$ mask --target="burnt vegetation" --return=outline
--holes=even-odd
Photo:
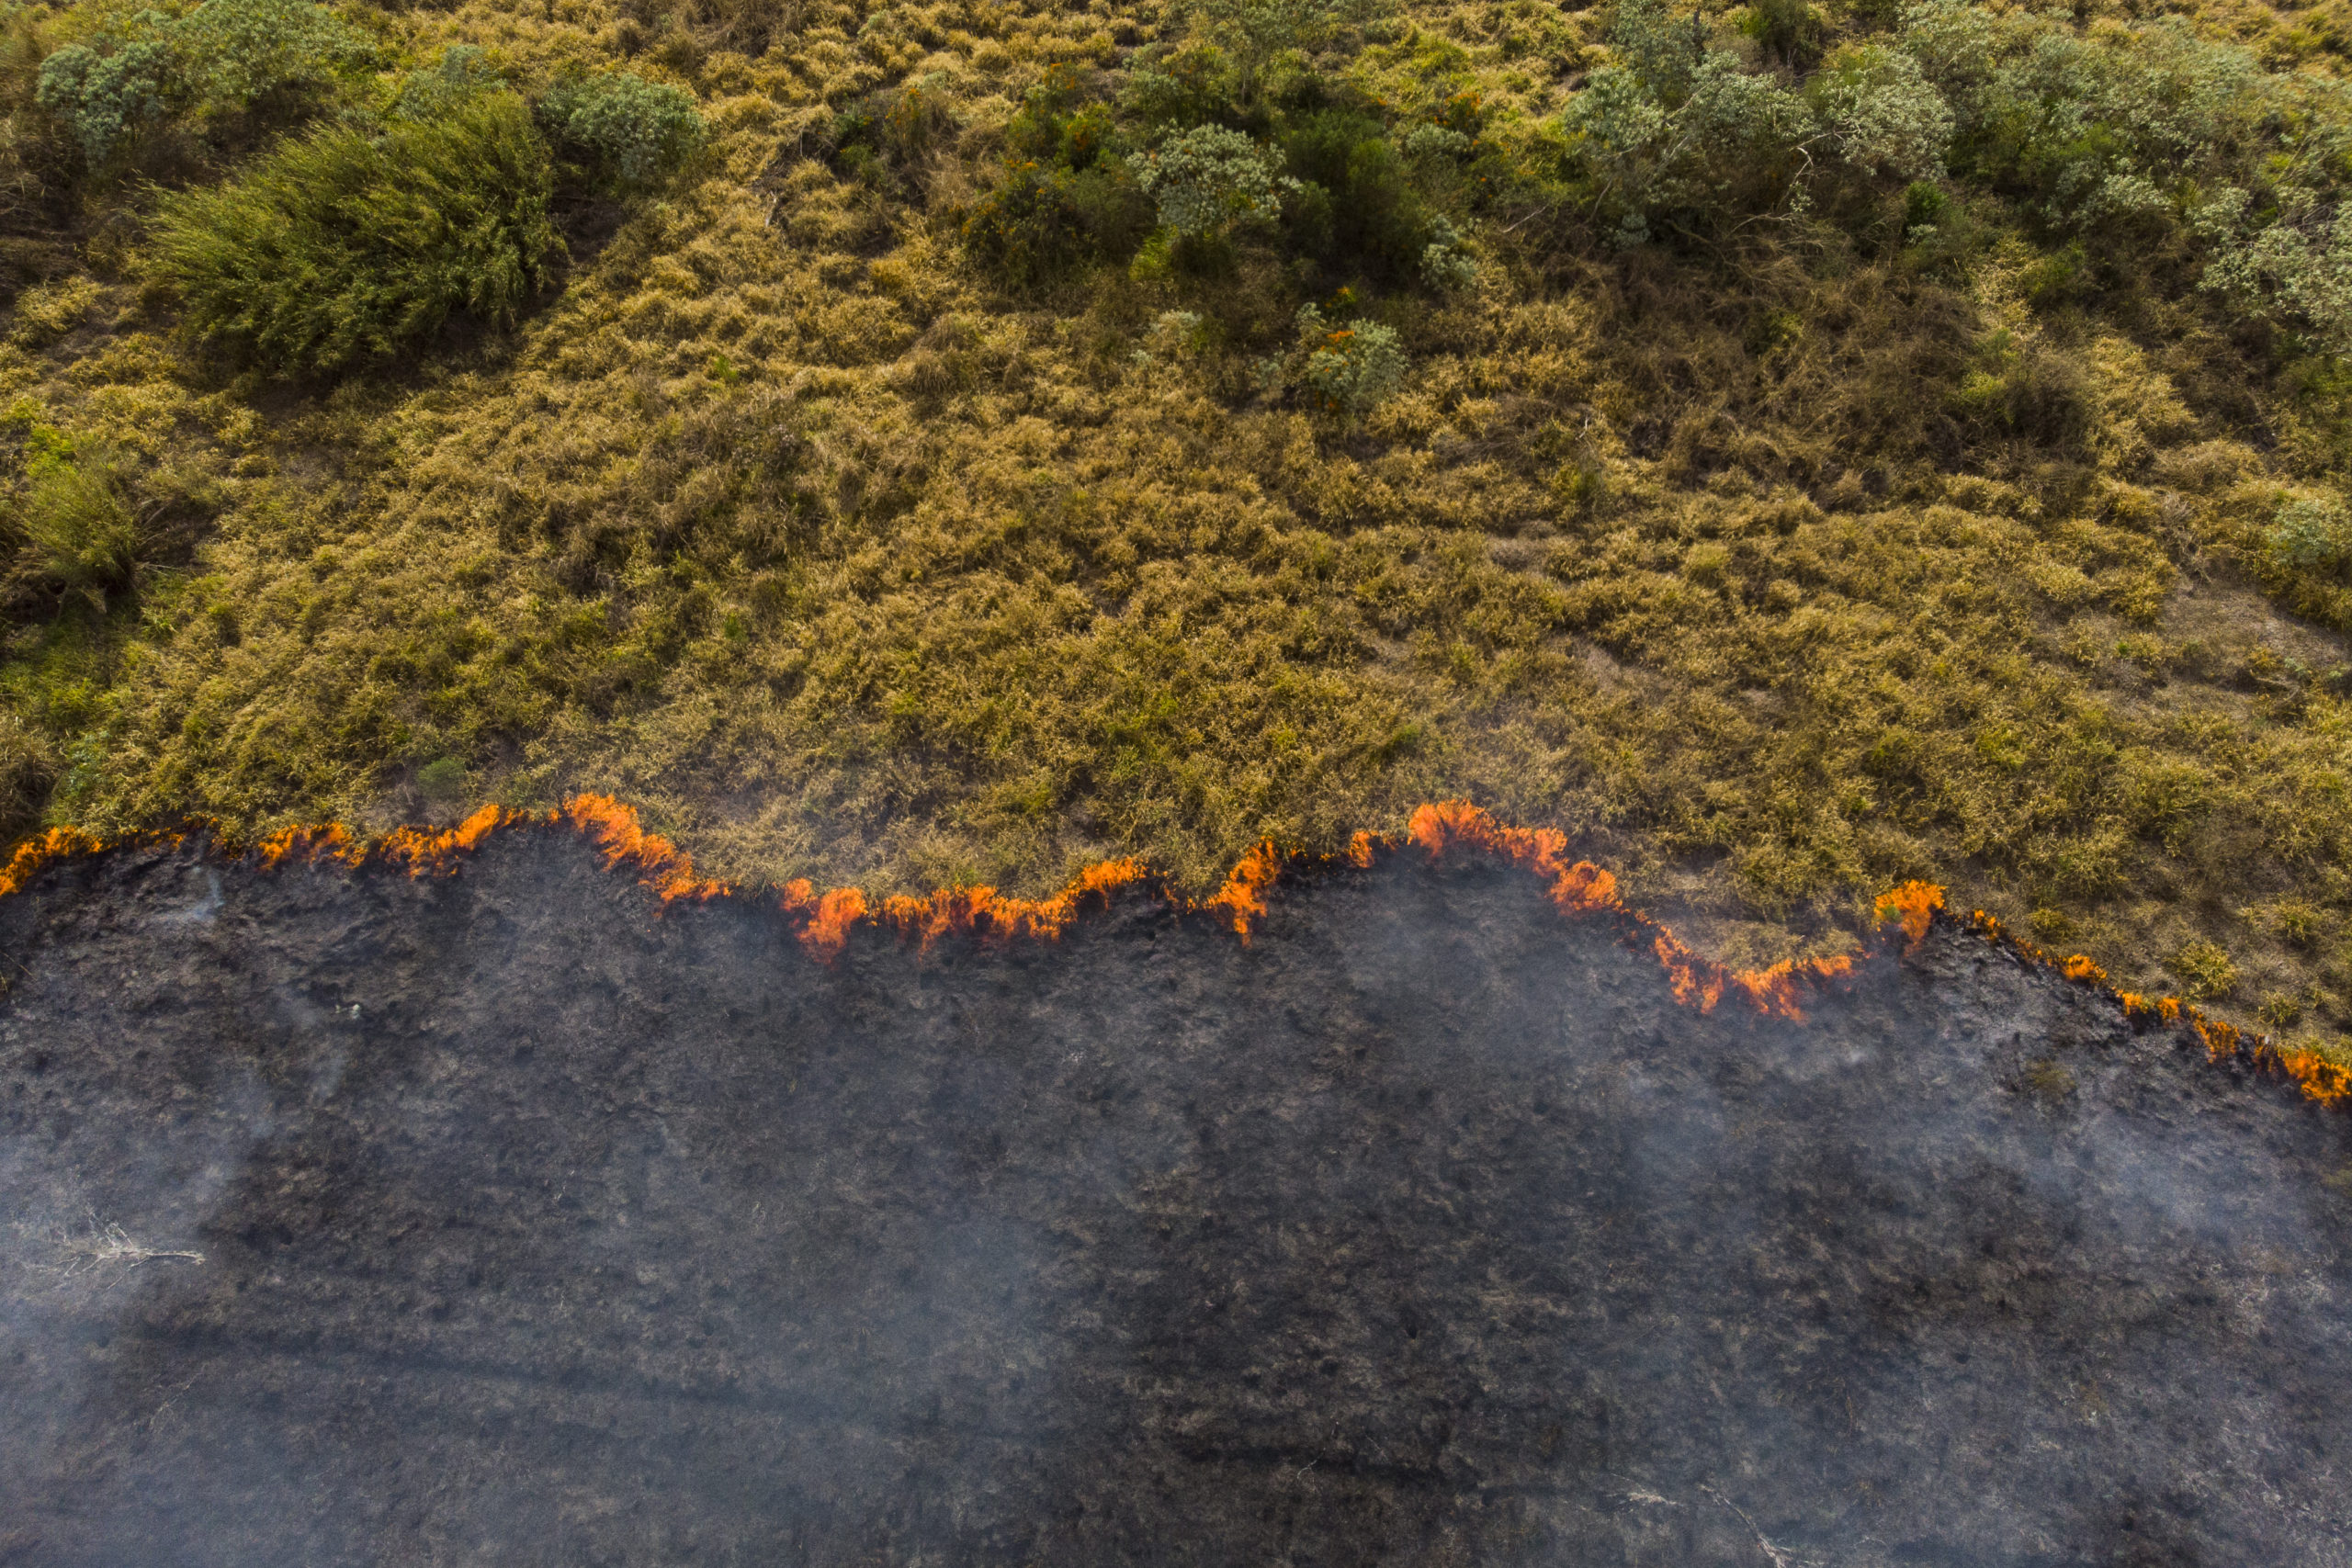
[[[0,259],[13,299],[0,352],[6,641],[0,651],[0,799],[10,830],[216,817],[241,832],[328,817],[366,828],[600,788],[639,799],[723,874],[907,889],[978,881],[1035,893],[1123,852],[1206,887],[1261,836],[1325,850],[1427,799],[1468,794],[1519,821],[1556,823],[1702,945],[1757,964],[1849,946],[1879,887],[1927,876],[2144,991],[2178,990],[2327,1051],[2352,1023],[2345,632],[2351,626],[2352,220],[2339,217],[2352,141],[2334,6],[2082,5],[2069,17],[1964,4],[1271,4],[1058,6],[571,0],[536,10],[209,0],[194,7],[19,6],[0,52]]]

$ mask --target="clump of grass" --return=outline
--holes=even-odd
[[[56,584],[102,602],[105,592],[127,583],[141,554],[141,530],[110,456],[101,452],[44,457],[32,465],[17,518],[39,571]]]
[[[14,835],[29,829],[37,821],[56,771],[56,760],[44,737],[12,710],[0,705],[0,833]]]
[[[2181,981],[2184,996],[2192,1000],[2211,1000],[2227,997],[2235,989],[2239,976],[2236,964],[2223,949],[2207,940],[2188,942],[2166,960],[2166,967]]]
[[[27,289],[17,297],[9,326],[8,340],[18,347],[32,349],[42,348],[83,322],[96,303],[101,292],[93,279],[79,276]]]
[[[447,807],[455,805],[464,798],[467,787],[467,773],[464,764],[455,758],[442,757],[430,761],[418,769],[415,777],[417,788],[426,800],[437,806]]]
[[[383,360],[432,336],[459,311],[492,327],[511,326],[543,286],[562,246],[549,219],[550,158],[526,103],[509,91],[467,96],[439,119],[396,120],[378,132],[335,125],[283,144],[254,168],[218,186],[190,188],[165,198],[148,250],[150,266],[182,299],[188,330],[200,340],[228,345],[279,373],[329,373]]]
[[[2077,1078],[2064,1065],[2054,1059],[2046,1058],[2034,1061],[2025,1068],[2021,1081],[2028,1094],[2045,1111],[2061,1110],[2075,1098],[2078,1089]]]

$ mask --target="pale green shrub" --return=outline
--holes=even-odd
[[[2320,192],[2290,186],[2278,193],[2277,204],[2267,224],[2253,218],[2254,194],[2240,186],[2222,188],[2194,215],[2194,226],[2211,251],[2200,287],[2224,295],[2248,314],[2291,321],[2308,330],[2324,349],[2338,355],[2352,351],[2352,206],[2333,206]]]
[[[629,73],[618,72],[560,83],[539,102],[537,114],[558,148],[587,167],[597,183],[621,195],[645,191],[672,174],[703,143],[707,131],[692,95],[673,85],[651,84]]]
[[[1907,181],[1925,180],[1941,174],[1955,126],[1951,109],[1914,57],[1876,44],[1838,50],[1808,85],[1808,94],[1822,126],[1828,131],[1840,160],[1859,172]]]
[[[59,121],[88,168],[97,172],[116,165],[145,134],[173,113],[180,87],[174,51],[163,39],[151,37],[71,44],[51,53],[40,65],[35,94],[40,107]],[[160,14],[143,13],[141,18],[152,17],[161,26]]]
[[[1328,322],[1317,307],[1309,304],[1297,314],[1302,350],[1295,374],[1295,382],[1322,406],[1351,421],[1362,417],[1390,397],[1401,385],[1410,366],[1395,330],[1382,323],[1359,321],[1342,325]]]
[[[1561,124],[1590,192],[1590,206],[1605,221],[1614,220],[1618,243],[1631,245],[1646,241],[1654,218],[1684,213],[1705,222],[1717,216],[1774,208],[1793,197],[1802,205],[1797,152],[1815,125],[1807,104],[1771,77],[1748,72],[1725,51],[1702,52],[1686,70],[1682,56],[1659,48],[1646,51],[1673,89],[1666,90],[1634,66],[1608,66],[1596,71],[1564,112]]]
[[[1427,286],[1441,292],[1470,288],[1476,281],[1478,268],[1457,228],[1442,215],[1430,218],[1428,231],[1430,237],[1421,254],[1420,270]]]
[[[170,27],[167,39],[196,82],[202,103],[208,109],[249,109],[270,99],[325,88],[342,70],[365,62],[371,51],[367,39],[326,8],[309,0],[207,0]]]
[[[2328,499],[2298,498],[2283,502],[2264,539],[2264,549],[2275,564],[2297,574],[2338,575],[2352,558],[2352,519],[2341,503]]]
[[[120,18],[91,39],[60,48],[42,61],[36,83],[37,103],[60,122],[93,173],[118,168],[144,135],[177,115],[242,113],[320,93],[342,73],[364,64],[371,51],[365,38],[313,0],[209,0],[181,17],[149,8]]]
[[[1128,162],[1137,186],[1156,201],[1160,225],[1181,239],[1217,238],[1246,223],[1270,222],[1279,216],[1282,195],[1300,188],[1297,181],[1282,173],[1282,158],[1239,132],[1222,126],[1202,126],[1170,139],[1156,150],[1133,155]]]
[[[1277,56],[1292,50],[1311,51],[1331,42],[1343,29],[1368,22],[1385,10],[1383,0],[1193,0],[1193,14],[1209,35],[1224,47],[1235,63],[1238,98],[1244,106],[1254,104],[1266,70]]]

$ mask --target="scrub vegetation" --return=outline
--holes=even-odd
[[[1314,850],[1451,795],[1566,830],[1653,911],[1736,963],[1840,949],[1885,885],[1925,876],[2138,990],[2188,993],[2323,1047],[2352,1030],[2352,12],[2219,0],[2192,9],[2087,0],[2070,14],[1944,0],[1718,4],[1233,0],[1170,5],[594,0],[431,8],[243,0],[85,5],[0,12],[0,797],[13,832],[50,820],[112,829],[201,814],[244,831],[328,817],[369,828],[591,788],[631,798],[718,874],[918,889],[962,880],[1038,893],[1097,857],[1135,852],[1198,888],[1263,836]]]

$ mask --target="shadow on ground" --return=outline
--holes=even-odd
[[[0,921],[0,1562],[14,1563],[776,1563],[2345,1564],[2352,1551],[2352,1121],[2207,1064],[2192,1037],[2129,1029],[2110,1001],[1945,926],[1792,1026],[1679,1008],[1654,962],[1553,913],[1519,873],[1398,861],[1287,889],[1254,944],[1138,897],[1050,944],[910,950],[869,931],[831,968],[808,958],[779,918],[741,903],[671,911],[552,832],[502,835],[454,877],[249,868],[155,850],[53,867]]]

